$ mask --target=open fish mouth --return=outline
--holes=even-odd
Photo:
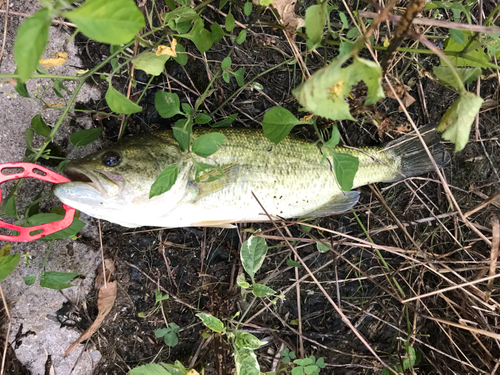
[[[110,197],[115,196],[120,193],[123,188],[123,178],[119,175],[113,174],[106,171],[97,171],[82,167],[68,165],[64,170],[65,175],[74,183],[75,182],[83,183],[99,192],[102,196],[106,196]]]

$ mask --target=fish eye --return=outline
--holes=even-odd
[[[119,154],[117,152],[113,151],[108,151],[103,155],[102,159],[102,163],[105,165],[109,167],[114,167],[121,163],[121,158]]]

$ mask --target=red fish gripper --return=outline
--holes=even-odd
[[[29,227],[23,227],[7,223],[0,220],[0,227],[19,232],[19,235],[0,235],[0,240],[19,242],[27,242],[36,240],[54,233],[69,227],[73,221],[75,213],[75,209],[64,204],[62,205],[66,212],[63,219],[58,221]],[[7,181],[24,178],[33,178],[52,183],[61,183],[70,182],[69,179],[37,164],[20,162],[18,163],[6,163],[0,164],[0,184]],[[6,174],[3,172],[10,169],[20,169],[21,171],[17,173]],[[2,198],[0,189],[0,204]]]

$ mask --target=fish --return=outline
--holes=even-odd
[[[71,182],[54,185],[53,193],[64,203],[90,216],[131,228],[147,226],[173,228],[184,227],[234,227],[235,223],[268,221],[272,219],[310,218],[345,212],[358,203],[360,191],[342,191],[335,174],[333,162],[325,147],[295,135],[289,135],[277,145],[269,141],[260,130],[226,128],[217,130],[227,138],[215,154],[196,160],[212,166],[197,182],[194,155],[182,151],[171,130],[158,131],[137,135],[121,141],[109,148],[69,162],[63,171]],[[336,146],[333,151],[356,156],[359,160],[359,168],[354,177],[353,189],[364,185],[381,182],[392,182],[433,171],[435,167],[418,136],[411,133],[378,147],[351,148]],[[429,125],[420,129],[424,142],[438,167],[446,166],[450,159],[433,126]],[[179,165],[177,180],[170,190],[160,195],[149,198],[151,186],[163,170],[172,165]],[[210,133],[213,129],[193,129],[194,137]],[[220,178],[213,180],[207,177],[218,174]]]

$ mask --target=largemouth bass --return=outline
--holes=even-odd
[[[324,158],[322,149],[317,145],[299,137],[290,135],[277,145],[269,141],[261,131],[228,128],[217,130],[228,138],[215,154],[199,161],[221,167],[224,175],[219,179],[211,182],[196,182],[194,162],[180,148],[171,131],[158,131],[125,139],[109,149],[94,153],[82,159],[71,161],[63,171],[73,182],[55,185],[54,193],[62,202],[91,216],[129,227],[149,226],[168,227],[208,226],[228,227],[237,222],[269,221],[269,217],[263,211],[261,204],[272,218],[314,217],[347,211],[360,199],[357,191],[343,192],[336,179],[331,158]],[[353,188],[376,182],[390,182],[432,171],[433,166],[418,137],[411,133],[381,147],[357,149],[335,147],[336,152],[349,154],[359,158],[359,168],[355,176]],[[149,200],[150,187],[165,167],[180,164],[178,177],[172,189]],[[440,168],[450,160],[432,127],[427,126],[420,130],[426,144]],[[194,136],[210,133],[213,129],[194,129]]]

